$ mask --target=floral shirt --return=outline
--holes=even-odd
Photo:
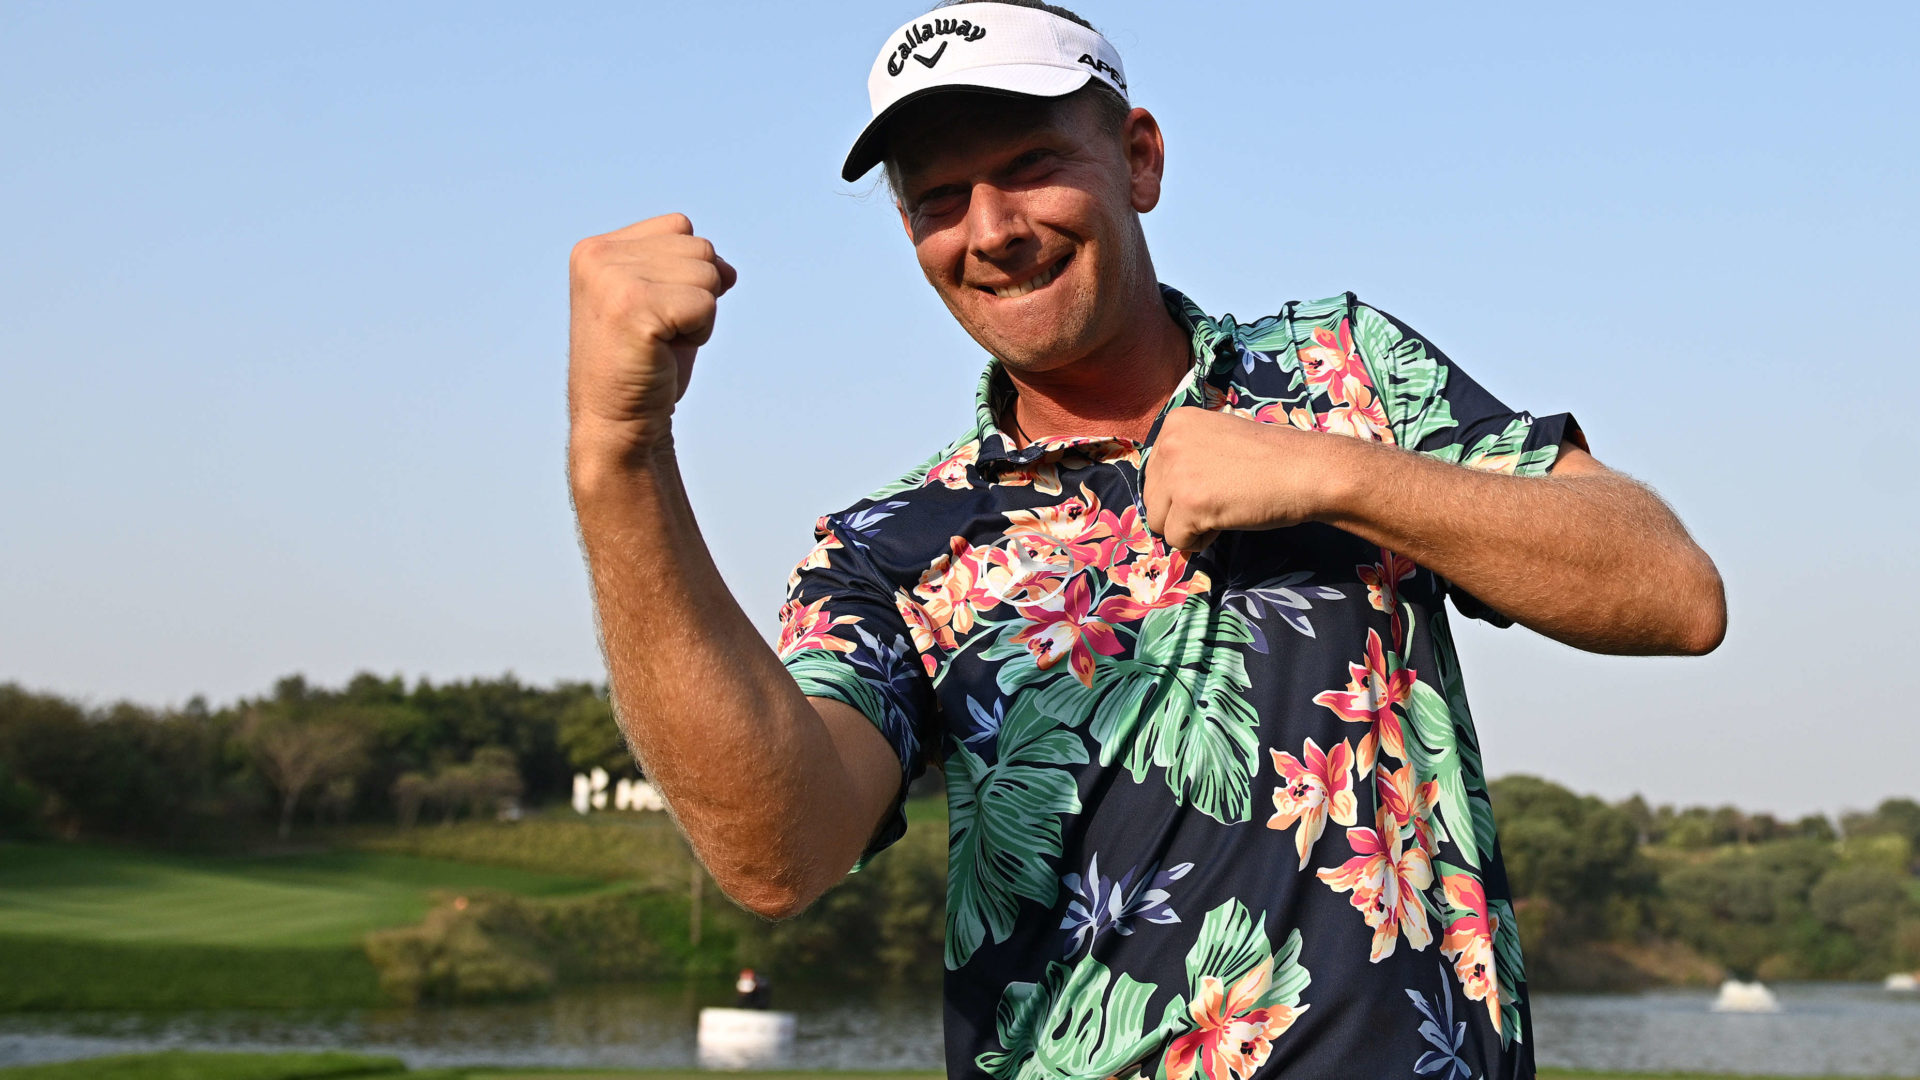
[[[1004,375],[988,366],[974,428],[904,479],[817,524],[818,543],[792,576],[777,649],[806,694],[843,701],[870,717],[899,753],[903,785],[932,761],[943,761],[950,805],[945,1024],[949,1075],[1036,1078],[1428,1077],[1449,1080],[1533,1075],[1525,975],[1474,732],[1443,599],[1480,618],[1499,616],[1412,561],[1324,524],[1222,535],[1199,556],[1169,550],[1143,521],[1140,476],[1154,439],[1074,438],[1016,449],[992,414]],[[1197,405],[1250,419],[1389,443],[1473,468],[1528,476],[1545,472],[1575,427],[1567,415],[1538,419],[1504,406],[1407,327],[1349,295],[1287,307],[1248,325],[1211,317],[1169,288],[1168,309],[1191,332],[1194,366],[1166,407]],[[875,839],[875,852],[904,832],[898,816]]]

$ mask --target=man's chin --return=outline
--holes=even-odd
[[[1035,320],[1036,325],[1012,326],[999,325],[982,327],[964,326],[976,342],[1008,368],[1021,373],[1036,374],[1065,368],[1083,358],[1092,351],[1079,327],[1059,322],[1045,323]]]

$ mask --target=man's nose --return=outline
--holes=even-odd
[[[989,183],[975,184],[968,209],[969,242],[975,253],[984,258],[997,259],[1016,252],[1021,245],[1034,239],[1034,234],[1017,198]]]

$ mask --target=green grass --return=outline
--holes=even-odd
[[[909,828],[920,827],[936,827],[944,829],[948,821],[948,808],[945,795],[924,796],[909,799],[902,806]]]
[[[29,1009],[291,1007],[374,1005],[381,1000],[376,973],[359,944],[366,932],[417,923],[425,917],[434,891],[495,890],[535,896],[581,895],[606,887],[592,878],[365,852],[337,852],[265,857],[182,856],[94,846],[0,845],[0,1011]]]
[[[431,891],[496,890],[536,896],[579,894],[601,887],[589,878],[358,851],[263,857],[197,857],[85,846],[0,846],[0,936],[143,944],[303,947],[354,946],[364,932],[418,922],[428,912]]]
[[[160,945],[0,936],[0,1011],[86,1009],[312,1008],[374,1006],[383,1002],[376,970],[359,947],[292,948],[265,946]]]
[[[694,865],[689,850],[666,814],[605,814],[583,819],[569,811],[513,823],[476,821],[408,828],[360,826],[332,831],[328,839],[336,845],[365,852],[377,852],[646,885],[684,887]]]
[[[402,1075],[421,1079],[425,1074],[407,1072],[400,1060],[339,1053],[285,1053],[267,1054],[170,1051],[159,1053],[124,1055],[53,1064],[0,1068],[0,1076],[10,1080],[335,1080],[339,1078]]]
[[[173,1052],[105,1058],[51,1065],[0,1068],[0,1080],[330,1080],[349,1077],[405,1076],[409,1080],[712,1080],[714,1073],[683,1069],[607,1070],[435,1070],[408,1072],[396,1060],[340,1054],[216,1054]],[[939,1072],[898,1072],[786,1071],[737,1074],[755,1080],[942,1080]],[[1543,1069],[1539,1080],[1767,1080],[1761,1077],[1666,1073],[1610,1073]]]

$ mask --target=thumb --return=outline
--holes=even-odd
[[[714,260],[721,277],[721,285],[715,297],[722,296],[734,286],[738,279],[738,272],[730,263],[716,254]]]

